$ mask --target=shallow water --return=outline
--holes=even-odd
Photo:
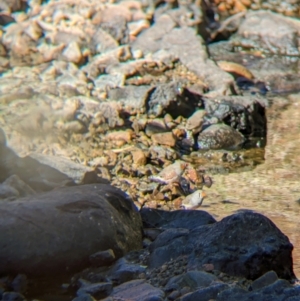
[[[294,262],[294,270],[297,277],[300,278],[300,204],[297,200],[300,200],[300,187],[299,183],[300,171],[300,137],[299,133],[300,127],[300,94],[275,98],[271,107],[267,109],[267,125],[268,129],[267,140],[267,144],[265,150],[265,161],[250,171],[213,176],[214,184],[211,189],[207,191],[208,197],[205,201],[203,208],[215,216],[218,220],[225,216],[233,213],[242,208],[254,210],[267,216],[280,228],[283,233],[287,235],[294,246],[293,256]]]

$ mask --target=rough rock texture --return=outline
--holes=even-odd
[[[139,300],[148,301],[163,301],[164,299],[164,295],[165,295],[163,291],[157,288],[156,288],[145,282],[145,280],[134,280],[127,282],[118,286],[114,288],[112,293],[109,298],[103,300],[109,301],[112,300],[124,300],[141,301]]]
[[[217,149],[228,149],[233,150],[237,149],[241,147],[245,140],[242,134],[233,128],[225,124],[213,124],[204,130],[199,134],[197,144],[198,148],[202,150]]]
[[[209,225],[197,227],[192,230],[182,229],[169,229],[159,235],[150,247],[151,254],[149,262],[150,267],[156,267],[183,254],[188,255],[188,269],[194,269],[201,268],[203,264],[212,263],[216,269],[231,275],[244,277],[250,279],[256,279],[268,271],[273,270],[277,273],[279,277],[286,279],[293,279],[295,276],[293,272],[291,251],[292,252],[293,247],[286,236],[268,219],[262,215],[251,211],[244,211],[230,216],[216,223]]]
[[[230,93],[230,86],[233,85],[233,78],[218,68],[213,61],[209,59],[202,38],[196,35],[196,31],[191,28],[186,27],[180,28],[175,28],[176,24],[169,15],[162,15],[150,29],[139,35],[133,44],[133,49],[139,49],[147,53],[153,53],[161,49],[165,49],[176,57],[190,70],[194,72],[201,78],[204,78],[208,82],[211,89],[221,91],[223,95]]]
[[[299,55],[299,42],[300,24],[299,20],[288,18],[272,12],[264,11],[260,11],[256,12],[248,12],[246,15],[245,20],[240,26],[236,35],[233,39],[234,46],[240,46],[247,49],[258,49],[270,54],[297,56]]]
[[[213,121],[222,122],[240,131],[243,135],[250,136],[265,136],[267,131],[266,127],[267,123],[266,116],[266,109],[269,105],[267,99],[258,95],[245,97],[241,96],[229,96],[217,97],[214,99],[205,99],[204,103],[205,105],[205,109],[208,113],[209,117],[206,123],[215,122]]]
[[[102,250],[112,249],[117,258],[131,250],[141,248],[141,219],[132,202],[123,192],[111,186],[103,184],[87,185],[58,189],[42,194],[9,202],[4,201],[0,203],[0,210],[2,217],[0,224],[0,273],[22,272],[30,275],[35,274],[48,274],[64,271],[79,270],[89,264],[89,255]]]

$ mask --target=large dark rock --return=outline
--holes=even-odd
[[[181,255],[188,255],[188,270],[200,269],[205,264],[210,263],[214,265],[214,268],[230,275],[243,277],[254,280],[270,270],[274,270],[280,278],[289,279],[296,278],[293,271],[292,254],[293,246],[285,235],[267,218],[260,214],[249,211],[243,211],[225,218],[219,222],[208,225],[196,227],[192,230],[182,229],[169,229],[160,234],[150,247],[150,253],[149,266],[154,268],[164,263]]]
[[[0,202],[0,212],[2,217],[0,221],[0,274],[13,273],[23,273],[33,275],[48,275],[54,273],[61,273],[65,271],[77,271],[89,265],[89,256],[98,251],[112,249],[117,258],[121,257],[128,251],[141,248],[142,244],[141,229],[142,223],[139,215],[133,203],[125,193],[109,185],[101,184],[92,184],[58,189],[45,193],[20,199],[10,202],[4,201]]]

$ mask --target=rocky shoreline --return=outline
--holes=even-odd
[[[271,139],[281,142],[270,130],[270,114],[281,116],[282,109],[298,102],[298,73],[291,73],[298,65],[300,22],[289,16],[298,16],[298,4],[287,1],[286,10],[270,1],[257,2],[197,1],[16,1],[3,1],[0,16],[1,33],[0,48],[0,125],[2,129],[0,135],[0,211],[4,213],[0,225],[0,275],[0,297],[4,300],[24,300],[28,289],[31,300],[36,298],[30,279],[40,273],[45,276],[74,272],[91,264],[90,268],[74,276],[57,297],[43,296],[42,300],[128,300],[296,300],[300,293],[293,270],[292,253],[293,246],[271,221],[259,213],[243,210],[217,221],[213,215],[198,209],[215,199],[214,188],[225,193],[217,196],[225,204],[233,204],[228,193],[233,183],[221,187],[227,175],[236,173],[239,183],[244,180],[244,171],[251,171],[264,162],[270,152]],[[294,202],[300,193],[294,184],[291,189],[283,183],[290,175],[284,170],[281,182],[272,188],[279,197],[281,190],[293,191]],[[264,183],[259,177],[244,182],[248,189],[245,198],[256,198],[255,182]],[[276,98],[277,93],[296,93],[288,98]],[[284,162],[277,150],[276,165]],[[273,29],[279,27],[284,29],[280,35]],[[273,69],[263,67],[270,60]],[[285,58],[285,63],[279,62],[278,56]]]

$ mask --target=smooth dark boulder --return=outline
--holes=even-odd
[[[49,275],[53,273],[68,271],[77,271],[89,265],[89,256],[96,252],[112,249],[118,259],[130,250],[142,248],[142,225],[140,216],[133,203],[127,195],[120,190],[105,184],[92,184],[73,187],[67,187],[9,202],[5,201],[0,202],[0,274],[15,273],[24,273],[30,275]]]

